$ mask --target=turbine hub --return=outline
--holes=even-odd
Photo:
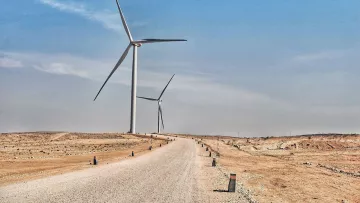
[[[139,47],[143,46],[142,45],[141,43],[135,43],[134,46]]]

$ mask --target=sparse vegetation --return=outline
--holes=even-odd
[[[276,137],[252,138],[241,138],[223,137],[220,142],[216,137],[210,136],[192,136],[195,138],[202,138],[204,143],[212,149],[217,149],[218,145],[221,156],[218,161],[223,170],[230,172],[234,172],[238,174],[238,179],[246,188],[250,190],[253,197],[260,202],[331,202],[345,200],[348,202],[360,202],[360,166],[360,135],[354,134],[313,134],[311,135]]]
[[[150,136],[122,134],[124,133],[78,133],[56,132],[38,132],[32,133],[6,133],[0,134],[0,146],[5,146],[0,148],[0,185],[25,179],[30,179],[34,177],[38,177],[41,171],[41,176],[51,174],[89,167],[88,161],[92,159],[93,156],[97,156],[101,164],[104,160],[108,161],[117,160],[127,157],[134,151],[138,154],[147,151],[150,143]],[[166,144],[166,141],[157,137],[152,138],[153,147]]]

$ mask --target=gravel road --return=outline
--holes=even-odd
[[[199,149],[193,140],[184,139],[178,138],[176,141],[154,151],[132,159],[106,165],[98,166],[93,168],[50,177],[27,182],[14,184],[0,188],[0,202],[109,202],[155,202],[159,203],[164,202],[210,202],[208,192],[203,186],[209,180],[204,177],[202,181],[198,178],[204,176],[201,172],[201,161],[198,155]],[[208,170],[212,170],[208,166]]]

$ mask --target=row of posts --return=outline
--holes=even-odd
[[[235,192],[236,190],[236,174],[230,173],[230,175],[228,187],[228,192]],[[216,167],[216,158],[213,158],[212,163],[212,167]],[[205,151],[209,151],[209,157],[213,156],[212,155],[212,154],[208,147],[206,147]],[[201,143],[201,146],[204,147],[204,145],[205,144]],[[200,141],[198,141],[198,144],[200,144]]]
[[[96,165],[98,164],[98,161],[95,155],[93,158],[93,163],[91,164]],[[131,154],[132,157],[134,157],[134,151],[132,151]],[[152,150],[152,146],[151,147],[150,145],[149,150]],[[168,138],[167,143],[168,145],[169,141],[169,138]],[[159,146],[162,147],[161,142]],[[171,141],[173,141],[173,139],[170,140]],[[152,134],[151,137],[152,139]]]

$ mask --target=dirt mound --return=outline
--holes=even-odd
[[[289,150],[293,149],[297,149],[316,150],[343,150],[351,148],[358,148],[360,147],[360,143],[348,142],[343,142],[335,140],[331,141],[323,140],[306,140],[291,144],[290,144],[285,147],[285,149]]]
[[[81,133],[68,133],[60,138],[59,140],[66,140],[83,139],[123,139],[125,138],[123,134],[117,133]]]
[[[291,144],[286,146],[285,148],[286,150],[299,149],[308,149],[321,150],[325,150],[340,149],[344,147],[342,145],[335,142],[319,141],[299,141],[301,142]]]

